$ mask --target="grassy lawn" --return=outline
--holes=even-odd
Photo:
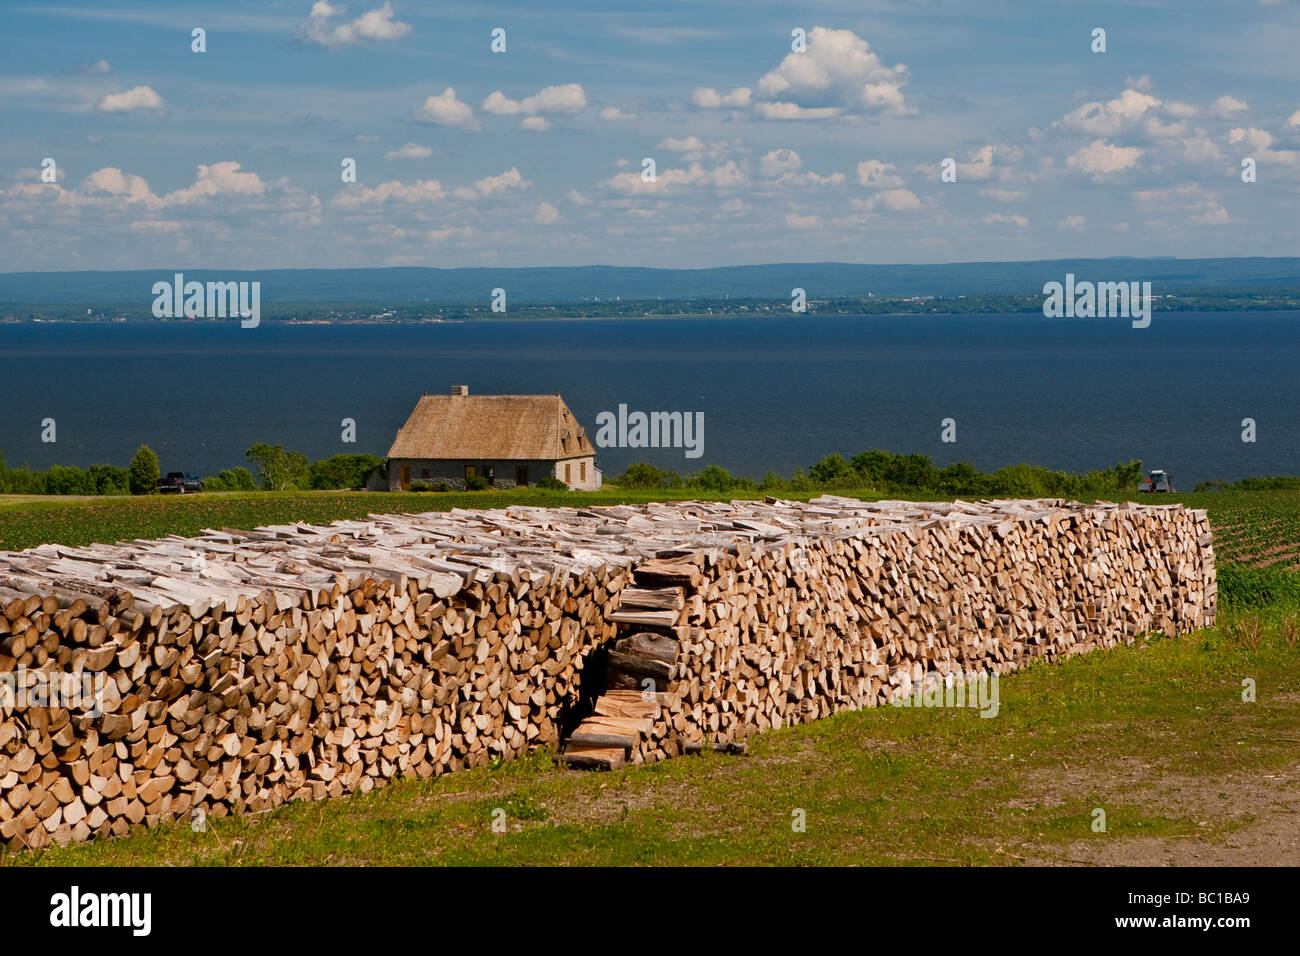
[[[10,865],[697,864],[997,864],[1095,862],[1241,862],[1233,854],[1253,854],[1245,862],[1298,862],[1272,830],[1282,819],[1294,844],[1298,791],[1296,745],[1300,738],[1300,660],[1293,612],[1275,609],[1243,619],[1261,621],[1260,639],[1236,617],[1217,629],[1030,668],[1000,680],[998,716],[982,719],[977,710],[886,708],[857,712],[752,738],[747,755],[687,757],[607,774],[559,769],[548,754],[426,781],[400,781],[364,795],[209,821],[204,833],[184,821],[116,840],[7,858]],[[1242,678],[1256,681],[1257,702],[1242,702]],[[1106,812],[1106,832],[1092,832],[1095,807]],[[798,809],[807,817],[804,833],[791,828]],[[505,833],[492,829],[498,808],[504,811]]]

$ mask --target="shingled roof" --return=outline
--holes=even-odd
[[[452,395],[423,395],[387,453],[389,458],[449,460],[552,460],[593,454],[594,450],[583,429],[559,395]]]

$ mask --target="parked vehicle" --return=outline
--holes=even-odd
[[[1153,469],[1149,474],[1148,478],[1143,480],[1139,485],[1138,491],[1144,493],[1173,493],[1175,489],[1170,478],[1165,471]]]
[[[181,494],[189,492],[201,492],[205,489],[202,480],[192,473],[178,472],[171,472],[159,480],[158,489],[160,493],[176,493]]]

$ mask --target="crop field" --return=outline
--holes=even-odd
[[[1239,563],[1257,567],[1274,567],[1287,570],[1300,570],[1300,491],[1226,491],[1178,496],[1176,500],[1182,500],[1194,507],[1208,508],[1215,535],[1216,559],[1222,563]]]

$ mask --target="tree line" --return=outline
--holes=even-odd
[[[383,465],[383,459],[371,454],[339,454],[312,462],[299,452],[257,442],[246,451],[247,466],[221,470],[218,474],[202,478],[206,491],[301,490],[337,490],[363,487],[370,474]],[[9,469],[0,451],[0,493],[42,495],[143,495],[157,493],[161,471],[158,457],[148,445],[141,445],[126,468],[99,463],[84,469],[74,466],[55,465],[44,471],[33,470],[25,466]]]

